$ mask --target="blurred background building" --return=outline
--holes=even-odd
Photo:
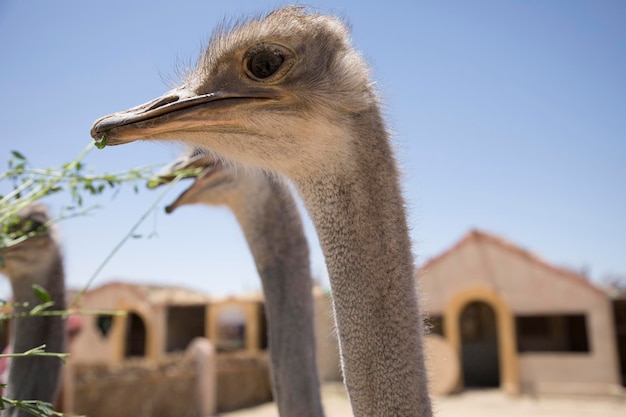
[[[472,387],[499,387],[510,393],[553,394],[622,394],[625,379],[626,349],[626,304],[623,297],[594,285],[581,275],[550,265],[534,255],[498,237],[478,231],[472,231],[450,249],[426,263],[418,274],[420,293],[424,294],[423,309],[428,314],[431,334],[443,336],[456,356],[437,364],[442,372],[458,360],[458,371],[449,387],[450,392]]]
[[[626,382],[626,294],[622,291],[600,288],[579,274],[549,264],[525,250],[498,237],[479,231],[472,231],[448,250],[427,262],[415,275],[427,321],[426,347],[433,394],[448,394],[471,388],[499,388],[510,394],[530,394],[623,395]],[[68,293],[69,302],[79,297],[80,329],[72,338],[61,403],[64,411],[98,416],[150,415],[151,410],[161,409],[179,415],[213,407],[215,412],[232,410],[272,400],[267,349],[267,327],[262,293],[254,293],[219,299],[183,288],[112,282],[79,295],[75,290]],[[316,286],[314,290],[318,369],[321,381],[341,381],[341,372],[330,293]],[[191,345],[202,339],[214,350],[208,357],[198,357]],[[0,333],[0,342],[7,345],[8,325]],[[214,404],[207,406],[201,404],[205,398],[214,399]]]

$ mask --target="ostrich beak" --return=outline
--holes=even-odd
[[[190,197],[195,194],[198,188],[198,181],[197,179],[186,189],[170,204],[165,207],[165,211],[168,215],[172,213],[179,207],[186,204]]]
[[[274,95],[267,91],[247,91],[243,93],[219,91],[200,95],[190,94],[188,90],[182,89],[173,90],[158,98],[133,108],[102,117],[95,122],[91,129],[91,135],[94,139],[98,148],[132,142],[137,140],[154,138],[165,139],[176,139],[176,132],[184,131],[205,130],[211,126],[226,126],[235,127],[241,125],[241,117],[233,117],[234,107],[274,99]]]
[[[148,180],[147,187],[151,189],[172,182],[178,177],[181,179],[186,178],[195,178],[199,176],[201,172],[216,165],[216,161],[205,154],[202,153],[196,154],[181,155],[172,162],[164,167],[156,173],[156,175]]]
[[[172,203],[165,207],[165,212],[170,215],[175,209],[183,205],[189,204],[195,201],[198,194],[202,194],[206,189],[214,187],[224,182],[225,181],[216,180],[215,175],[220,172],[223,166],[220,162],[215,161],[215,163],[208,166],[195,178],[192,184],[175,199]]]
[[[149,180],[148,184],[148,188],[155,188],[175,180],[177,177],[188,178],[194,178],[193,183],[184,191],[180,194],[174,202],[164,208],[166,213],[170,214],[177,208],[193,201],[197,194],[212,186],[219,185],[219,181],[215,181],[215,175],[222,170],[223,166],[222,162],[208,154],[204,153],[190,153],[179,157],[159,171],[153,179]]]

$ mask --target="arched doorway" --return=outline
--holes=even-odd
[[[126,318],[125,352],[124,357],[136,357],[138,356],[142,357],[146,355],[146,328],[143,319],[137,314],[133,312],[129,312]]]
[[[518,373],[518,358],[516,350],[516,337],[514,316],[503,298],[490,286],[479,284],[460,291],[447,303],[444,314],[444,334],[462,359],[461,317],[466,307],[475,302],[486,304],[492,309],[495,314],[498,360],[500,386],[506,393],[517,394],[521,391]],[[459,390],[464,388],[463,378],[459,378],[458,385]]]
[[[494,309],[488,303],[475,301],[466,305],[459,316],[459,325],[461,340],[461,355],[463,378],[463,386],[468,387],[500,387],[500,379],[497,321]]]

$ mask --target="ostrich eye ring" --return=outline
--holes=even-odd
[[[251,55],[248,61],[248,69],[256,78],[263,79],[267,78],[276,73],[284,61],[284,57],[280,54],[274,51],[265,49],[257,52]]]

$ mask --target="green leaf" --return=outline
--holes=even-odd
[[[48,291],[44,288],[36,284],[35,283],[32,287],[35,294],[39,299],[41,302],[46,303],[51,301],[52,299]]]
[[[22,160],[26,160],[26,158],[20,153],[18,151],[12,150],[11,152],[13,156],[17,159]]]
[[[107,146],[108,139],[104,133],[102,136],[95,140],[95,144],[96,148],[101,149],[102,149]]]

